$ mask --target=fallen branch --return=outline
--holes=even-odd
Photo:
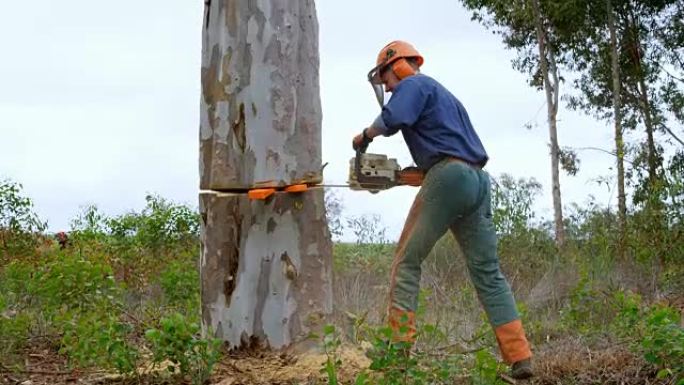
[[[507,375],[503,374],[498,374],[499,378],[505,382],[513,385],[517,384],[517,381]]]
[[[54,376],[63,375],[72,375],[77,374],[76,370],[66,371],[62,371],[54,370],[56,371],[40,370],[33,370],[21,369],[17,368],[13,369],[7,367],[0,363],[0,373],[15,373],[33,375],[56,375]],[[91,372],[87,372],[87,374],[103,373],[106,371],[93,371]]]
[[[16,373],[32,375],[56,375],[54,376],[63,375],[70,375],[74,374],[74,371],[52,371],[36,370],[14,369],[10,369],[0,365],[0,373]]]
[[[488,348],[487,346],[482,346],[470,349],[464,349],[461,343],[455,343],[453,344],[447,345],[435,348],[434,350],[428,351],[423,351],[422,353],[430,357],[443,357],[449,355],[456,355],[454,354],[463,355],[467,355],[475,353]],[[461,348],[456,351],[450,351],[448,350],[455,347]]]

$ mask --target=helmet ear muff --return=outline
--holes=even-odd
[[[416,74],[415,70],[409,63],[405,58],[400,58],[394,62],[391,66],[392,70],[397,77],[401,80],[405,78]]]

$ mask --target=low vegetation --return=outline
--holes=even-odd
[[[214,383],[223,380],[216,367],[230,356],[216,340],[202,337],[199,324],[199,218],[194,209],[151,195],[141,211],[109,217],[93,206],[85,207],[72,221],[68,242],[62,246],[46,230],[18,183],[0,182],[0,378],[14,384],[31,377],[33,383],[57,383],[73,375],[87,383]],[[567,249],[556,251],[550,224],[536,219],[531,208],[540,188],[535,181],[498,177],[495,194],[495,220],[500,239],[501,264],[514,289],[534,351],[538,384],[684,384],[684,332],[681,313],[684,294],[684,241],[682,235],[681,207],[668,203],[657,215],[636,207],[630,214],[627,258],[615,258],[616,228],[615,212],[594,202],[574,207],[566,221]],[[400,344],[389,344],[382,311],[386,305],[388,272],[394,247],[386,238],[380,217],[342,217],[343,203],[332,193],[327,198],[332,232],[339,238],[343,231],[358,240],[351,243],[335,242],[334,251],[336,280],[334,321],[318,337],[325,358],[320,367],[297,383],[414,384],[498,384],[506,381],[493,337],[467,276],[464,262],[451,235],[440,240],[425,264],[420,301],[418,342],[411,351]],[[347,358],[342,352],[350,347],[364,353],[370,364],[351,373],[343,371]]]

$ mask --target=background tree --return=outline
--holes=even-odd
[[[618,198],[618,221],[619,227],[618,254],[624,255],[627,214],[626,185],[630,179],[635,186],[634,203],[647,205],[653,217],[652,224],[657,228],[662,228],[664,218],[659,214],[664,196],[663,147],[657,140],[656,133],[661,132],[668,133],[676,141],[680,140],[668,126],[667,110],[675,110],[681,94],[670,73],[678,62],[677,45],[677,26],[682,22],[671,18],[681,11],[681,6],[672,1],[659,1],[641,2],[617,0],[607,0],[602,3],[574,1],[576,10],[574,23],[578,27],[563,38],[567,45],[568,69],[578,74],[574,84],[580,94],[568,98],[570,107],[582,110],[602,120],[613,120],[614,126]],[[625,168],[625,156],[630,149],[623,136],[624,128],[635,133],[641,126],[646,134],[642,145],[638,141],[631,146],[632,157],[630,170]]]
[[[507,48],[516,50],[518,55],[513,64],[516,69],[529,75],[530,85],[545,91],[549,131],[555,234],[556,243],[560,249],[564,243],[564,235],[562,205],[560,186],[560,175],[561,157],[571,160],[576,158],[570,153],[564,154],[559,147],[557,129],[557,116],[561,77],[559,71],[560,49],[555,26],[551,17],[551,7],[557,7],[557,2],[534,0],[461,0],[468,10],[473,11],[473,18],[501,36]],[[570,162],[571,169],[575,166],[574,162]]]

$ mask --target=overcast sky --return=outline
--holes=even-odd
[[[201,31],[203,2],[186,0],[136,1],[37,0],[4,2],[0,8],[0,177],[20,182],[51,230],[65,229],[83,205],[94,204],[110,216],[143,207],[146,192],[197,206]],[[462,101],[491,158],[487,168],[494,177],[504,172],[517,177],[535,178],[545,186],[536,208],[540,216],[551,217],[550,166],[544,95],[526,85],[526,78],[512,69],[510,62],[515,52],[506,51],[498,38],[473,21],[457,0],[345,0],[322,0],[316,1],[320,28],[321,94],[323,110],[323,160],[329,162],[324,175],[326,183],[346,182],[352,137],[372,120],[380,110],[365,77],[381,47],[393,39],[410,40],[425,57],[423,72],[442,82]],[[417,189],[402,186],[376,195],[340,190],[346,215],[381,214],[390,239],[396,239]],[[564,204],[584,203],[591,194],[604,204],[615,204],[615,194],[596,184],[596,177],[611,175],[612,158],[599,152],[579,152],[582,163],[577,177],[561,176]],[[611,127],[564,108],[559,113],[559,137],[561,146],[612,148]],[[368,152],[389,154],[405,167],[412,162],[400,134],[388,139],[378,138]]]

